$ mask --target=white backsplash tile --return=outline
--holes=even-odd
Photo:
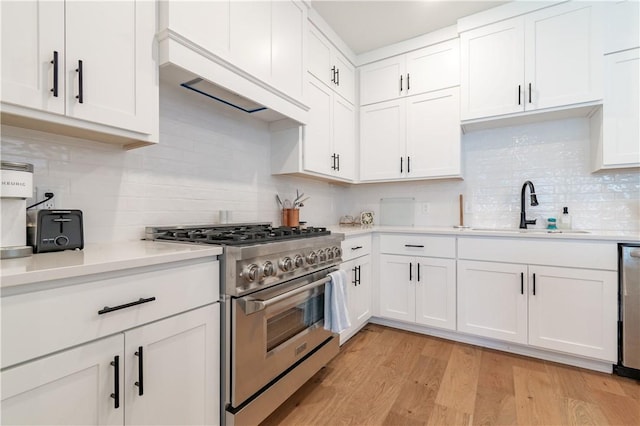
[[[312,197],[301,211],[301,219],[315,225],[335,224],[341,216],[371,209],[379,217],[380,197],[414,197],[416,201],[416,225],[451,226],[458,222],[458,194],[463,193],[471,211],[465,213],[466,224],[478,227],[515,227],[519,224],[520,190],[524,180],[531,180],[536,188],[540,205],[536,207],[527,206],[528,217],[538,217],[538,227],[545,227],[547,217],[560,215],[563,206],[569,206],[574,228],[620,230],[640,230],[640,174],[636,170],[593,174],[589,172],[589,128],[587,119],[572,119],[475,132],[463,136],[462,148],[464,180],[441,180],[347,186],[335,185],[310,179],[270,175],[270,144],[267,124],[217,104],[197,94],[161,84],[160,144],[130,151],[111,145],[6,126],[2,126],[2,159],[34,163],[34,185],[55,187],[60,207],[83,209],[86,242],[134,240],[143,237],[145,225],[198,224],[218,222],[219,210],[230,210],[234,222],[266,221],[280,224],[280,215],[275,200],[276,191],[284,198],[294,196],[296,187]],[[427,203],[427,213],[423,212],[422,203]]]

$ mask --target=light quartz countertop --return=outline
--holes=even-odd
[[[34,254],[29,257],[10,259],[4,259],[0,261],[0,287],[4,289],[8,287],[39,282],[76,277],[86,275],[168,263],[172,262],[221,255],[223,250],[220,246],[210,246],[191,244],[168,243],[148,241],[132,241],[103,244],[87,244],[83,250],[70,250],[57,252]]]
[[[640,232],[634,231],[603,231],[593,230],[574,232],[569,231],[548,233],[546,229],[535,229],[521,230],[513,228],[507,229],[469,228],[460,229],[452,227],[390,226],[370,226],[366,227],[333,225],[328,227],[333,233],[342,233],[347,237],[364,234],[379,233],[427,234],[432,234],[456,236],[494,237],[527,238],[542,238],[552,240],[557,239],[590,240],[640,243]]]

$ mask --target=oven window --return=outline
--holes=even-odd
[[[277,314],[267,320],[267,353],[311,326],[323,320],[324,314],[324,292],[321,292],[291,308]]]

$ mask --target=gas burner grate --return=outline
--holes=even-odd
[[[281,226],[282,227],[273,227],[266,225],[248,225],[232,226],[220,226],[189,228],[180,228],[168,229],[159,234],[155,238],[159,240],[165,240],[209,244],[234,245],[242,245],[257,244],[277,241],[295,239],[315,237],[332,234],[324,227],[309,227],[305,228]]]

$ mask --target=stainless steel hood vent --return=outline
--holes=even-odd
[[[251,114],[267,110],[267,108],[246,98],[226,90],[201,78],[196,78],[180,84],[180,86],[198,93],[229,106],[237,109],[246,113]]]

